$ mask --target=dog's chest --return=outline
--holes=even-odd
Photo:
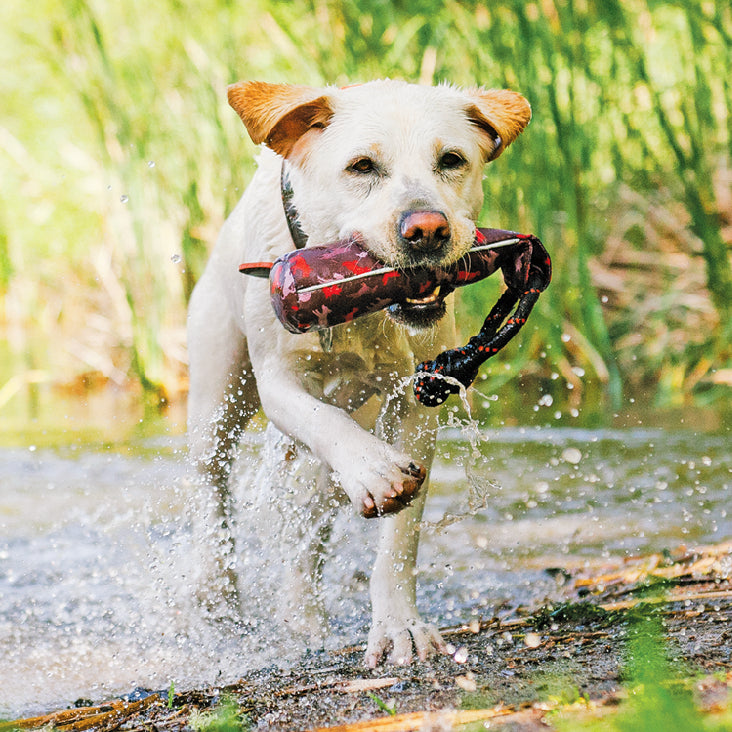
[[[329,349],[314,348],[302,353],[298,359],[298,369],[302,375],[307,389],[315,396],[350,412],[358,409],[375,396],[384,397],[392,393],[404,377],[411,373],[414,367],[414,358],[403,334],[381,315],[363,318],[364,322],[334,328]]]

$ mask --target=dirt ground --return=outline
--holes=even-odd
[[[73,708],[33,719],[0,724],[0,730],[49,726],[62,730],[178,730],[187,729],[232,730],[241,722],[244,728],[293,732],[328,729],[343,732],[472,729],[533,730],[556,729],[563,721],[612,714],[623,704],[634,681],[629,672],[628,645],[634,632],[651,618],[659,629],[655,641],[676,675],[661,682],[667,685],[682,684],[689,689],[699,714],[707,719],[731,714],[732,664],[732,543],[631,559],[612,561],[593,567],[548,569],[562,586],[564,601],[553,606],[512,608],[466,626],[442,629],[453,654],[407,667],[388,666],[370,672],[361,667],[362,646],[312,654],[290,669],[266,668],[248,674],[233,686],[176,692],[135,690],[129,697],[92,707],[80,700]]]

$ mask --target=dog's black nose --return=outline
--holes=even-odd
[[[403,241],[407,242],[410,247],[417,251],[424,252],[433,252],[439,250],[449,239],[451,234],[449,222],[442,212],[425,210],[407,212],[403,213],[399,222],[399,233]]]

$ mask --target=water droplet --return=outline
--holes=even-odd
[[[469,672],[464,675],[455,677],[455,684],[465,691],[470,692],[475,692],[477,689],[477,684],[473,673]]]
[[[126,204],[129,200],[129,196],[125,194],[123,194],[120,198],[120,202],[124,204]]]
[[[538,404],[541,406],[545,406],[550,407],[553,403],[553,398],[551,394],[545,394],[539,399]]]
[[[155,162],[151,160],[152,161],[148,161],[147,166],[151,169],[155,167]]]
[[[525,645],[529,648],[538,648],[541,644],[541,638],[538,634],[533,632],[530,632],[525,635],[524,641]]]
[[[564,332],[561,336],[561,338],[562,342],[566,343],[570,341],[571,340],[571,336],[569,334],[565,333]]]
[[[578,448],[572,447],[564,449],[561,455],[561,459],[565,462],[575,465],[579,463],[582,458],[582,453]]]
[[[182,259],[181,255],[176,253],[171,256],[171,261],[174,263],[178,263],[182,261]]]

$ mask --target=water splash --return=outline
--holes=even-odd
[[[449,384],[459,386],[458,395],[466,416],[458,416],[458,408],[448,406],[446,427],[457,433],[468,447],[468,455],[462,464],[469,489],[466,500],[461,503],[455,511],[445,512],[441,518],[436,521],[423,520],[421,526],[423,531],[438,532],[454,524],[474,516],[487,507],[494,493],[501,490],[501,485],[481,474],[477,467],[487,462],[480,448],[486,441],[478,423],[473,416],[465,386],[453,377],[434,374],[435,377],[445,379]],[[410,384],[415,380],[416,376],[409,378]]]
[[[294,659],[309,646],[307,640],[294,641],[287,624],[276,618],[277,596],[282,586],[282,558],[287,532],[303,531],[290,502],[309,500],[307,491],[290,495],[282,490],[283,471],[309,471],[313,464],[305,451],[283,466],[282,451],[266,454],[271,435],[261,432],[246,433],[234,476],[242,618],[240,623],[213,622],[195,602],[192,518],[197,508],[193,483],[185,468],[182,443],[160,440],[143,444],[137,453],[115,454],[91,446],[57,451],[0,448],[0,717],[13,718],[63,707],[81,696],[99,700],[140,687],[167,689],[173,679],[177,689],[233,681],[250,669]],[[464,400],[464,415],[448,407],[434,465],[420,553],[418,603],[427,619],[442,624],[467,621],[476,613],[491,612],[502,600],[525,601],[548,592],[542,568],[616,552],[621,554],[657,551],[685,542],[710,543],[732,537],[732,513],[728,512],[732,465],[729,436],[645,429],[615,430],[508,428],[493,431],[479,428]],[[323,573],[321,605],[330,616],[327,645],[333,647],[363,641],[368,625],[369,603],[367,585],[379,526],[334,506],[335,520]]]

